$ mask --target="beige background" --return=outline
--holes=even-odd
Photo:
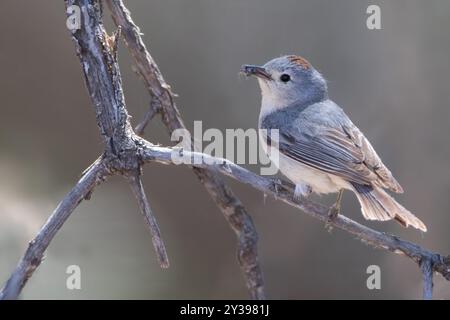
[[[411,229],[403,229],[395,223],[364,222],[371,227],[396,234],[442,253],[450,253],[449,217],[450,191],[449,151],[450,1],[369,1],[381,5],[383,30],[370,32],[365,25],[367,1],[219,0],[188,1],[184,0],[125,1],[143,32],[146,43],[168,81],[180,96],[177,100],[187,125],[191,128],[194,120],[203,120],[203,128],[254,128],[258,122],[259,94],[255,81],[240,80],[237,73],[242,63],[261,63],[280,54],[295,53],[306,57],[329,79],[330,95],[366,134],[406,190],[398,199],[427,223],[429,232],[423,235]],[[145,184],[169,251],[172,267],[168,270],[159,270],[153,251],[150,238],[131,193],[124,181],[116,178],[97,188],[91,201],[82,204],[64,226],[48,250],[46,259],[25,288],[22,298],[206,298],[246,298],[247,294],[235,257],[235,239],[220,213],[191,172],[187,168],[150,165],[145,168]],[[0,282],[5,281],[33,236],[82,171],[102,150],[93,110],[86,93],[78,60],[65,25],[63,1],[2,0],[0,4],[0,191]],[[275,299],[330,298],[421,298],[421,277],[416,266],[407,259],[369,247],[338,230],[328,233],[321,223],[290,207],[270,198],[264,203],[262,194],[240,184],[230,182],[252,215],[260,235],[260,252],[268,296]],[[135,123],[146,111],[149,101],[148,93],[131,69],[128,54],[122,43],[120,57],[127,105]],[[82,290],[70,291],[65,288],[66,266],[78,264],[82,270]],[[382,290],[369,291],[366,287],[366,267],[373,264],[380,265]],[[345,193],[343,213],[363,223],[357,202],[351,194]],[[168,143],[166,132],[155,120],[145,136],[153,142]],[[435,283],[435,298],[450,298],[450,285],[437,275]],[[319,200],[330,204],[333,198],[325,197]],[[113,27],[105,7],[109,30]]]

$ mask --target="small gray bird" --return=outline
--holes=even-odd
[[[271,135],[267,134],[261,140],[263,148],[270,157],[272,148],[278,148],[279,160],[278,165],[281,172],[296,184],[294,197],[306,197],[312,192],[319,194],[338,193],[338,199],[329,212],[331,218],[339,213],[341,197],[344,189],[350,190],[355,193],[360,203],[363,215],[366,219],[384,221],[394,219],[406,227],[410,225],[423,231],[427,230],[423,222],[393,199],[383,189],[399,193],[404,191],[381,160],[370,143],[339,106],[329,99],[326,81],[320,73],[306,60],[299,56],[291,55],[273,59],[263,66],[247,65],[242,66],[241,71],[248,76],[257,76],[262,95],[262,102],[259,120],[259,128],[266,133],[273,129],[278,129],[278,139],[271,139]]]

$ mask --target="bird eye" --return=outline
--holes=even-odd
[[[283,74],[280,76],[280,80],[285,83],[289,81],[290,81],[291,78],[290,77],[288,74]]]

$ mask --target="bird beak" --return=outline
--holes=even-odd
[[[272,78],[271,76],[263,67],[254,65],[243,65],[240,71],[247,76],[254,76],[263,79],[268,80],[272,80]]]

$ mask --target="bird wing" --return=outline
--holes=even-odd
[[[384,165],[372,146],[356,126],[352,124],[338,127],[328,128],[324,128],[314,134],[302,133],[299,135],[295,130],[295,134],[288,130],[279,130],[279,139],[278,148],[281,153],[295,160],[319,170],[341,177],[346,180],[352,182],[365,185],[376,185],[399,193],[403,192],[402,188],[392,175],[388,168]],[[270,144],[276,144],[269,140]]]

